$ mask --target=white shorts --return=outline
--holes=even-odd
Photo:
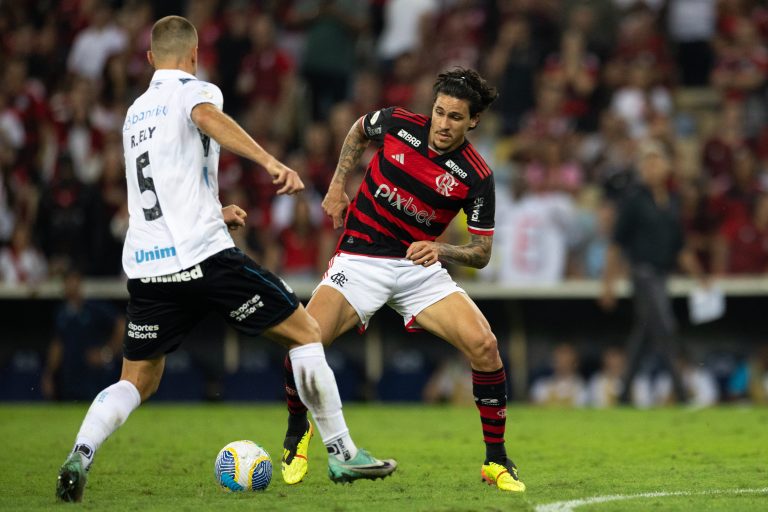
[[[466,293],[452,278],[439,262],[427,267],[416,265],[410,260],[404,259],[376,257],[346,253],[338,253],[329,261],[329,268],[313,294],[323,285],[329,286],[339,291],[356,311],[360,320],[360,330],[364,331],[375,312],[386,304],[403,317],[406,330],[411,331],[420,330],[415,317],[426,308],[455,292]]]

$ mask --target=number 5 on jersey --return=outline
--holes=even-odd
[[[150,164],[148,152],[145,152],[137,157],[136,162],[138,181],[141,194],[141,203],[144,214],[145,220],[150,221],[156,220],[163,215],[155,189],[152,177],[145,177],[143,171],[150,166]],[[146,206],[150,206],[148,209]]]

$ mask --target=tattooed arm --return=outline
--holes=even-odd
[[[322,204],[325,213],[333,219],[334,229],[343,226],[344,213],[350,202],[344,188],[348,173],[356,168],[362,155],[369,143],[364,134],[361,124],[361,120],[357,120],[353,125],[345,139],[341,150],[338,163],[327,193]]]
[[[411,244],[406,253],[406,257],[418,265],[431,266],[440,259],[447,262],[477,268],[484,268],[488,263],[491,256],[493,237],[471,234],[471,239],[469,243],[460,246],[443,243],[426,241],[418,241]]]

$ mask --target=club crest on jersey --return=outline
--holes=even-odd
[[[334,274],[329,277],[332,282],[340,287],[343,287],[344,285],[348,280],[348,278],[344,275],[343,271]]]
[[[437,177],[435,181],[436,185],[436,190],[442,195],[448,197],[450,196],[452,191],[458,184],[457,180],[449,173],[447,172],[442,175]]]

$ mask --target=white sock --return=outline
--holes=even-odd
[[[121,380],[100,392],[92,403],[78,432],[73,450],[79,452],[82,456],[86,469],[91,465],[95,453],[106,439],[124,423],[132,411],[140,405],[141,401],[140,393],[132,383],[125,380]]]
[[[312,414],[323,441],[329,453],[342,461],[350,460],[357,455],[357,448],[350,436],[342,411],[342,406],[335,378],[333,372],[326,361],[322,344],[318,342],[300,346],[289,351],[295,382],[300,398]]]

